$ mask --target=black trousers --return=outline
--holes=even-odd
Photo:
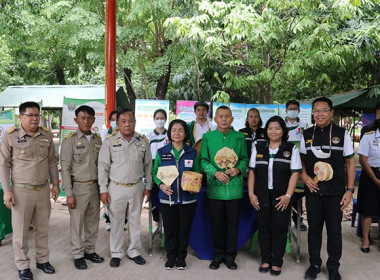
[[[273,196],[272,190],[268,192],[269,199],[269,207],[260,207],[260,210],[257,211],[258,233],[261,255],[261,263],[268,263],[274,266],[281,267],[283,263],[283,258],[285,250],[288,230],[288,226],[291,209],[290,205],[283,211],[279,211],[274,207],[278,203]]]
[[[209,199],[209,209],[210,215],[212,236],[213,242],[213,260],[220,261],[226,260],[227,261],[231,260],[235,260],[237,253],[237,248],[238,230],[240,213],[241,205],[241,199],[227,200],[221,200]]]
[[[175,204],[171,206],[167,204],[160,203],[162,216],[165,234],[165,247],[167,252],[167,256],[168,260],[176,261],[177,260],[185,260],[187,255],[187,251],[191,229],[194,216],[196,208],[196,203],[184,204]]]
[[[328,270],[337,270],[340,265],[339,261],[342,254],[342,239],[341,228],[342,214],[340,202],[343,196],[332,196],[306,195],[306,205],[308,216],[309,231],[308,232],[308,241],[309,261],[311,265],[316,265],[320,267],[322,263],[320,256],[320,252],[322,243],[322,234],[324,223],[326,224],[327,238],[327,245],[328,259],[326,263]]]

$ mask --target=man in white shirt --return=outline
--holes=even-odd
[[[209,107],[207,103],[203,101],[199,101],[194,104],[194,111],[196,115],[196,120],[193,121],[189,123],[188,124],[190,135],[190,146],[193,147],[195,143],[201,139],[202,139],[204,133],[215,130],[216,129],[216,125],[210,121],[207,117],[207,115],[209,111]]]
[[[298,101],[294,100],[289,100],[286,104],[286,111],[287,115],[285,119],[285,122],[288,129],[289,136],[288,141],[294,144],[300,149],[300,143],[304,130],[309,127],[306,122],[302,120],[298,117],[300,110],[300,105]],[[301,231],[307,231],[307,226],[303,223],[303,219],[301,216],[300,227]],[[292,211],[292,218],[295,225],[297,225],[297,217],[296,213]],[[292,206],[296,208],[297,203],[299,199],[295,199]],[[301,205],[301,213],[303,212]]]

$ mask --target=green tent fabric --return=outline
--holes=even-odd
[[[0,203],[0,242],[4,239],[5,235],[12,232],[11,217],[11,211],[2,203]],[[3,197],[3,190],[0,183],[0,197]]]

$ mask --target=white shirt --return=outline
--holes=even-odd
[[[156,130],[155,130],[148,132],[146,135],[147,139],[149,140],[152,157],[153,161],[156,158],[157,150],[165,145],[169,143],[169,141],[167,137],[167,130],[166,130],[161,134],[156,131]]]
[[[291,172],[298,172],[302,169],[302,165],[300,155],[298,148],[294,145],[292,153],[290,166]],[[268,167],[268,189],[273,189],[273,162],[274,158],[278,151],[278,147],[277,149],[273,149],[269,148],[269,152],[270,156]],[[255,168],[256,162],[256,157],[257,153],[256,146],[252,146],[252,152],[249,164],[250,169],[251,168]]]
[[[298,142],[301,141],[303,132],[307,127],[308,129],[308,125],[305,121],[301,120],[298,117],[297,120],[295,122],[291,123],[286,116],[285,121],[286,125],[288,129],[288,133],[289,137],[288,136],[288,141],[294,142]]]
[[[211,131],[216,130],[217,126],[209,120],[208,120],[202,125],[196,120],[194,124],[194,139],[196,143],[198,140],[202,139],[204,133]]]
[[[378,128],[377,130],[371,133],[364,134],[360,142],[359,147],[357,153],[364,156],[368,157],[367,159],[367,163],[372,167],[380,167],[380,133]]]

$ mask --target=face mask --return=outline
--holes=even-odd
[[[331,155],[331,148],[329,153],[326,153],[321,150],[317,149],[311,145],[311,150],[315,156],[316,157],[322,159],[326,159],[330,157]]]
[[[110,124],[111,128],[114,129],[118,129],[117,124],[116,126],[116,121],[111,121]]]
[[[165,120],[156,120],[154,121],[157,128],[161,128],[164,127],[164,126],[166,122]]]
[[[297,118],[299,113],[298,110],[288,110],[287,112],[287,116],[291,119],[293,119]]]

